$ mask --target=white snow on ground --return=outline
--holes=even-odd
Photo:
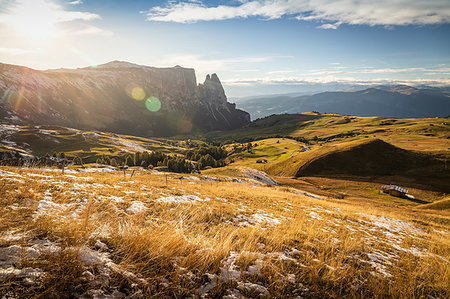
[[[116,171],[117,169],[111,166],[106,166],[104,167],[94,168],[74,169],[65,169],[64,173],[66,174],[68,173],[73,174],[82,173],[86,173],[105,172],[109,172]],[[61,169],[53,168],[27,168],[30,170],[36,171],[55,172],[60,172],[61,174]]]
[[[274,218],[272,214],[264,213],[265,214],[260,213],[256,213],[252,215],[251,214],[252,219],[258,224],[267,223],[272,226],[276,225],[281,223],[280,219]]]
[[[40,174],[30,173],[25,174],[28,176],[34,177],[49,178],[53,178],[53,176],[49,176]]]
[[[106,167],[96,168],[88,168],[71,170],[67,171],[70,173],[87,173],[104,172],[109,172],[116,171],[117,169],[111,166],[104,166]]]
[[[14,173],[15,172],[11,172],[0,170],[0,176],[11,177],[21,177],[21,178],[24,176]]]
[[[189,175],[191,176],[182,176],[181,179],[192,180],[194,180],[199,181],[200,179],[200,178],[195,176]]]
[[[317,199],[324,200],[325,200],[325,198],[314,194],[298,190],[288,190],[291,192],[296,194],[303,195]]]
[[[7,140],[1,140],[2,143],[8,146],[13,147],[18,147],[18,146],[15,142]]]
[[[252,226],[264,224],[268,224],[269,226],[273,226],[277,225],[281,223],[281,221],[273,216],[273,215],[269,213],[259,212],[260,213],[255,213],[248,217],[244,215],[240,214],[228,221],[226,222],[229,224],[233,223],[242,226]]]
[[[51,214],[59,214],[64,212],[68,209],[74,205],[72,204],[58,204],[53,202],[49,200],[40,200],[38,204],[37,208],[33,215],[33,219],[35,219],[41,216],[43,216]]]
[[[145,205],[145,204],[140,201],[133,201],[129,208],[125,211],[129,214],[136,214],[141,212],[145,212],[148,208]]]
[[[20,131],[20,130],[17,126],[13,125],[0,124],[0,134],[3,135],[10,135]]]
[[[83,137],[92,138],[100,137],[101,136],[97,133],[93,132],[83,132],[82,135]]]
[[[274,180],[269,176],[263,172],[259,171],[255,169],[249,168],[244,168],[243,167],[242,172],[246,177],[254,180],[264,184],[275,186],[279,185],[279,183]]]
[[[309,214],[310,218],[318,220],[322,220],[324,219],[320,216],[319,215],[317,212],[310,212]]]
[[[83,184],[77,183],[73,183],[73,188],[81,190],[87,190],[92,187],[97,188],[108,188],[109,186],[103,184],[93,183],[87,184],[81,183]]]
[[[203,199],[195,195],[182,195],[178,196],[173,196],[161,197],[156,200],[160,202],[171,203],[187,203],[202,202],[208,201],[212,200],[208,197],[203,198]]]
[[[58,132],[53,130],[47,130],[41,129],[37,132],[42,134],[51,135],[58,134]]]
[[[202,175],[201,179],[207,181],[216,181],[219,179],[210,176],[204,175]]]
[[[390,233],[396,233],[401,236],[409,235],[414,236],[421,235],[425,232],[420,228],[410,223],[400,220],[392,218],[382,216],[368,215],[360,213],[370,219],[372,224],[377,227],[386,231],[385,234],[390,237]]]
[[[92,180],[95,178],[88,176],[73,176],[75,175],[64,174],[64,175],[65,178],[69,178],[77,180],[82,180],[89,181],[87,180]]]
[[[6,180],[14,182],[22,183],[26,182],[22,179],[23,177],[23,176],[12,172],[4,171],[0,170],[0,178],[6,179]]]
[[[143,152],[144,151],[148,151],[148,149],[137,143],[129,141],[124,140],[119,138],[115,138],[115,144],[126,147],[126,149],[131,149],[137,151]]]
[[[98,195],[97,198],[98,200],[103,201],[112,201],[118,203],[124,202],[124,197],[118,196],[110,196]]]
[[[396,255],[392,255],[382,251],[375,251],[375,252],[367,254],[367,255],[370,260],[369,262],[371,266],[375,268],[378,273],[385,277],[392,277],[392,275],[390,274],[387,266],[391,266],[393,262],[390,262],[396,258]],[[379,274],[374,274],[377,275]]]

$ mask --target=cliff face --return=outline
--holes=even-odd
[[[50,124],[67,126],[87,130],[99,130],[146,136],[159,136],[186,133],[201,130],[223,130],[241,127],[250,121],[249,114],[235,108],[234,104],[228,103],[225,93],[217,75],[208,76],[203,84],[197,85],[194,70],[177,66],[172,68],[157,68],[137,65],[125,62],[114,61],[100,66],[80,69],[64,69],[40,71],[18,66],[0,64],[0,94],[2,98],[0,105],[0,121],[5,123],[30,124]]]

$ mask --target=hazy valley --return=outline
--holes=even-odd
[[[363,116],[375,116],[405,118],[414,118],[447,117],[450,110],[449,104],[450,94],[450,90],[446,87],[429,87],[425,86],[417,87],[413,87],[405,85],[394,85],[382,86],[377,86],[361,88],[354,87],[350,90],[332,91],[299,95],[291,94],[261,97],[252,97],[236,99],[239,108],[249,112],[253,119],[264,117],[274,114],[289,113],[297,113],[315,111],[322,113],[337,113],[346,115]]]

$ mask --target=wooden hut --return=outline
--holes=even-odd
[[[408,193],[408,190],[404,188],[394,185],[383,185],[382,187],[381,185],[380,191],[381,193],[399,197],[406,197]]]

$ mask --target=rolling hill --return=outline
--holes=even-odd
[[[299,153],[285,160],[279,164],[274,164],[267,168],[269,173],[280,171],[287,176],[331,175],[335,175],[339,174],[361,176],[402,174],[407,175],[410,171],[419,172],[424,172],[423,168],[434,167],[440,163],[427,154],[409,151],[396,147],[377,138],[372,138],[327,145],[317,147],[309,151]]]
[[[450,122],[449,118],[403,119],[376,117],[361,117],[332,114],[302,113],[304,114],[290,114],[274,115],[253,121],[243,128],[224,132],[212,132],[202,135],[206,138],[220,142],[247,142],[272,137],[281,137],[297,139],[315,144],[348,141],[376,137],[403,149],[438,152],[446,152],[450,147]]]
[[[169,144],[167,140],[159,138],[149,138],[96,131],[84,131],[66,127],[45,125],[35,126],[0,125],[0,157],[13,157],[17,153],[23,156],[33,156],[40,157],[57,152],[63,152],[70,158],[77,156],[81,157],[86,163],[95,162],[97,158],[103,155],[116,156],[138,152],[149,151],[158,151],[167,154],[182,154],[186,149]]]

